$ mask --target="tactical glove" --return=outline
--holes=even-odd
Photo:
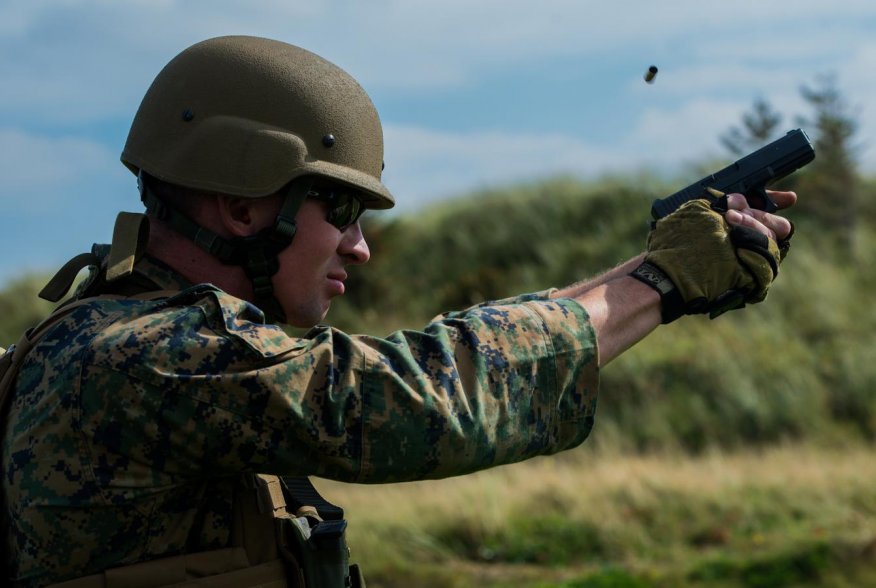
[[[695,200],[687,203],[671,214],[658,221],[648,237],[646,259],[631,275],[655,289],[661,295],[663,323],[668,323],[685,314],[697,314],[710,313],[712,319],[724,312],[762,301],[766,296],[770,285],[777,275],[779,264],[787,250],[787,239],[781,247],[773,240],[754,229],[740,226],[730,226],[720,212],[714,211],[706,200]]]

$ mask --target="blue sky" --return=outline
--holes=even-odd
[[[678,170],[691,163],[725,155],[717,139],[760,97],[786,116],[783,128],[797,127],[794,116],[809,113],[798,92],[802,84],[814,85],[820,75],[831,74],[860,117],[861,166],[876,172],[876,147],[871,146],[876,120],[870,97],[876,95],[876,1],[772,0],[744,1],[676,0],[672,2],[553,0],[335,0],[302,2],[287,0],[0,0],[0,250],[0,284],[30,270],[52,270],[96,241],[108,242],[118,210],[140,211],[134,178],[117,160],[134,113],[154,75],[180,50],[205,38],[231,33],[273,37],[315,51],[349,71],[372,96],[385,127],[385,182],[396,196],[401,214],[472,189],[567,173],[588,177],[643,169]],[[646,84],[642,76],[652,63],[661,69],[654,84]]]

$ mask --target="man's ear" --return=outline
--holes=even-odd
[[[260,216],[256,209],[260,203],[256,199],[225,195],[216,195],[216,204],[221,222],[230,235],[237,237],[244,237],[254,235],[262,228],[258,223]]]

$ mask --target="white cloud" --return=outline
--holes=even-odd
[[[240,33],[271,36],[310,48],[351,70],[370,88],[432,87],[464,84],[495,68],[514,68],[560,57],[598,58],[602,53],[643,50],[664,55],[674,44],[688,43],[702,59],[714,59],[719,71],[728,59],[834,54],[858,36],[824,32],[830,23],[851,27],[864,16],[876,14],[876,2],[856,0],[830,4],[814,0],[728,3],[680,0],[671,4],[625,0],[595,5],[574,0],[478,0],[377,0],[365,3],[337,0],[318,2],[198,0],[116,2],[105,0],[10,0],[0,10],[0,40],[20,57],[0,65],[4,79],[15,76],[7,91],[17,89],[19,107],[25,97],[58,96],[62,85],[76,105],[88,109],[87,91],[77,89],[77,78],[86,89],[97,86],[105,91],[98,104],[118,110],[173,54],[197,40],[216,35]],[[102,75],[114,78],[114,84],[101,84]],[[784,32],[768,34],[774,28]]]
[[[456,133],[415,127],[390,125],[386,127],[387,165],[384,180],[397,197],[400,210],[411,209],[443,197],[458,195],[473,188],[497,185],[557,173],[593,174],[617,164],[617,154],[592,146],[576,138],[559,134],[516,134],[512,132],[476,132]]]
[[[624,144],[640,158],[643,158],[652,165],[665,166],[685,160],[709,159],[721,154],[717,138],[727,127],[727,121],[738,119],[739,105],[733,102],[699,99],[680,104],[678,108],[671,110],[650,109],[645,111],[633,132],[625,138]]]

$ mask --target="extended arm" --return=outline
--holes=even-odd
[[[644,253],[593,279],[575,284],[555,292],[553,297],[570,297],[586,308],[597,336],[599,355],[598,364],[602,367],[655,329],[660,323],[660,298],[654,290],[629,276],[630,272],[642,262]]]

